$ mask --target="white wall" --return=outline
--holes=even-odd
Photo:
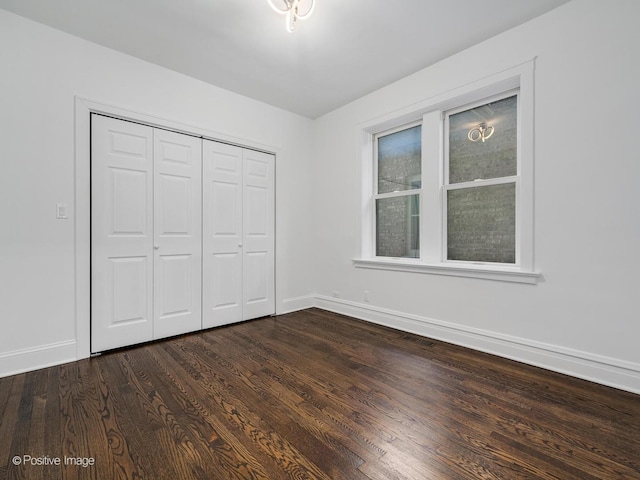
[[[578,0],[388,86],[320,118],[316,123],[315,205],[316,233],[316,302],[318,306],[507,356],[640,393],[640,314],[638,309],[640,253],[640,187],[640,152],[637,121],[640,78],[640,45],[637,32],[640,4],[637,0],[602,2],[598,0]],[[516,65],[537,56],[535,79],[535,267],[543,276],[536,286],[495,281],[353,268],[351,260],[358,256],[360,241],[360,162],[358,125]],[[364,304],[363,291],[370,291],[371,304]],[[340,299],[332,298],[333,291],[340,291]],[[382,67],[385,59],[375,58]]]
[[[313,292],[312,273],[307,249],[311,242],[310,197],[312,121],[68,35],[50,28],[0,10],[0,163],[0,205],[4,206],[0,226],[0,376],[74,359],[76,350],[75,248],[74,244],[75,202],[88,203],[89,198],[74,198],[74,95],[209,131],[217,137],[274,149],[277,154],[277,263],[277,307],[280,312],[287,308],[287,299],[306,296]],[[70,205],[70,220],[55,220],[55,206],[58,202]]]

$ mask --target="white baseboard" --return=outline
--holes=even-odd
[[[4,377],[70,362],[76,360],[76,344],[75,340],[67,341],[44,345],[37,347],[0,353],[0,377]]]
[[[489,353],[564,374],[627,391],[640,394],[640,364],[634,363],[516,337],[400,312],[385,309],[373,306],[320,295],[316,295],[314,303],[315,307],[404,331]]]
[[[640,394],[640,364],[511,336],[391,310],[360,303],[319,295],[307,295],[283,300],[277,313],[284,314],[315,307],[404,331],[470,348],[627,391]],[[70,340],[27,349],[0,353],[0,378],[77,360],[76,341]]]
[[[305,295],[307,296],[296,297],[287,299],[283,299],[280,307],[277,312],[278,315],[289,313],[306,309],[313,307],[316,297],[313,295]]]

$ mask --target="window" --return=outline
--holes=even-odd
[[[440,96],[411,112],[364,126],[363,181],[363,234],[362,255],[353,262],[357,267],[386,269],[474,277],[530,283],[535,283],[538,274],[533,271],[533,62],[495,76],[493,83],[487,79]]]
[[[386,132],[376,137],[375,159],[376,163],[376,193],[375,197],[376,233],[376,255],[384,257],[399,257],[418,258],[420,250],[419,233],[420,218],[419,213],[421,186],[421,125],[416,125],[393,132]]]
[[[445,113],[445,181],[443,187],[446,223],[446,260],[512,264],[516,264],[516,188],[518,180],[518,162],[517,93],[506,98],[492,100],[473,107],[468,106]]]

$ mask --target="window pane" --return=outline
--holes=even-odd
[[[419,194],[376,200],[376,223],[377,227],[376,238],[376,256],[419,258]]]
[[[383,136],[378,138],[378,193],[386,193],[421,188],[421,125]]]
[[[507,263],[515,263],[515,183],[449,190],[447,194],[447,259],[452,260]]]
[[[517,175],[517,97],[513,96],[449,116],[449,184],[471,181],[478,179],[488,179]]]

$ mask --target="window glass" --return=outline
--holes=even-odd
[[[517,175],[517,96],[512,96],[461,112],[449,116],[449,183],[453,184],[481,179],[489,179]]]
[[[376,201],[376,223],[377,227],[376,250],[376,256],[419,258],[419,195],[413,194],[404,196],[378,199]]]
[[[377,146],[378,154],[378,194],[421,188],[420,176],[421,172],[421,124],[398,132],[379,137]]]
[[[448,190],[447,195],[447,256],[449,260],[507,263],[515,263],[515,234],[516,230],[515,183],[506,183],[479,187]]]

